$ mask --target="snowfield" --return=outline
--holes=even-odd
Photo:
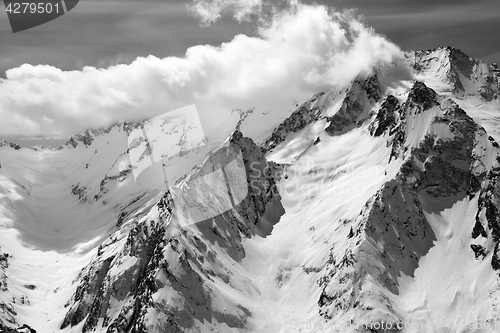
[[[443,47],[431,50],[409,52],[401,62],[377,69],[341,88],[316,94],[288,114],[251,113],[235,128],[208,132],[208,142],[217,142],[217,147],[201,150],[189,158],[172,161],[177,182],[168,190],[135,184],[135,170],[128,155],[129,135],[137,125],[122,122],[105,129],[91,129],[58,148],[20,147],[3,140],[0,149],[0,332],[26,324],[40,332],[257,332],[261,333],[318,332],[499,332],[500,206],[500,110],[500,70],[468,57],[459,50]],[[231,131],[229,138],[217,136]]]

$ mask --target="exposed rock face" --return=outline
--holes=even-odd
[[[304,103],[287,118],[276,128],[274,130],[271,136],[265,142],[262,148],[265,153],[272,150],[282,142],[283,142],[289,133],[299,131],[309,124],[320,119],[321,114],[323,110],[323,106],[319,100],[319,98],[325,95],[325,93],[319,93],[314,95],[311,99]]]
[[[100,247],[96,258],[81,273],[75,281],[79,286],[67,305],[69,309],[60,328],[74,326],[84,321],[83,332],[89,332],[97,328],[106,328],[107,332],[183,332],[187,329],[193,329],[197,322],[225,323],[229,327],[243,329],[250,312],[242,303],[235,306],[236,312],[222,311],[212,305],[215,285],[211,286],[206,282],[218,279],[230,284],[232,276],[231,270],[220,260],[212,249],[215,243],[226,250],[233,259],[240,260],[245,254],[241,243],[242,237],[251,237],[255,232],[255,226],[265,214],[270,205],[280,205],[273,172],[274,166],[267,163],[260,148],[237,131],[228,140],[241,149],[247,175],[248,195],[235,209],[209,220],[182,227],[175,222],[175,204],[169,191],[149,214],[139,221],[126,225]],[[192,172],[201,172],[203,165]]]
[[[71,189],[71,193],[76,196],[78,196],[80,204],[81,203],[85,203],[87,200],[87,194],[86,189],[84,186],[80,186],[80,184],[75,184],[77,185],[73,185]]]
[[[412,88],[409,93],[408,99],[405,103],[404,107],[410,111],[409,113],[415,115],[428,110],[433,107],[440,105],[437,99],[437,95],[435,91],[429,88],[422,82],[417,81]]]
[[[5,269],[9,267],[9,257],[10,257],[8,253],[3,253],[1,254],[0,255],[0,290],[5,291],[8,289],[8,285],[7,278],[5,271]]]
[[[0,308],[2,315],[0,318],[0,332],[18,332],[10,329],[4,325],[4,321],[12,325],[18,324],[15,317],[17,314],[12,304],[13,303],[8,303],[0,300]],[[11,257],[8,253],[0,253],[0,291],[5,292],[9,290],[8,276],[6,270],[9,266],[9,261]]]
[[[247,174],[248,186],[249,194],[243,202],[237,206],[236,211],[242,216],[244,216],[244,220],[256,224],[259,222],[259,218],[264,215],[269,204],[275,202],[279,205],[280,196],[276,186],[276,181],[279,180],[281,168],[277,165],[271,162],[267,162],[260,148],[249,138],[244,137],[240,131],[235,131],[231,137],[230,141],[240,147]],[[245,235],[249,236],[248,232],[242,231]]]
[[[115,181],[119,183],[120,183],[126,180],[128,176],[132,173],[132,169],[130,165],[125,169],[121,170],[118,174],[110,176],[109,175],[105,175],[103,179],[101,181],[99,185],[99,192],[93,196],[95,201],[99,200],[102,196],[108,192],[108,190],[105,186],[111,181]]]
[[[388,95],[385,99],[373,122],[371,123],[370,128],[370,133],[375,136],[379,136],[386,132],[390,131],[398,125],[403,118],[405,114],[401,112],[401,108],[397,99],[397,98],[392,95]]]
[[[22,146],[18,144],[10,142],[9,142],[6,140],[0,140],[0,147],[7,146],[8,146],[14,149],[15,150],[19,150],[23,148],[28,149],[30,149],[35,151],[39,150],[35,147],[27,146]]]
[[[407,56],[410,64],[418,73],[425,73],[435,75],[444,79],[452,85],[455,93],[462,94],[478,94],[487,101],[491,101],[498,98],[498,94],[500,90],[500,73],[499,69],[495,64],[489,65],[470,57],[458,49],[450,47],[439,47],[441,48],[409,52]]]
[[[6,327],[1,324],[0,322],[0,333],[36,333],[37,331],[29,326],[30,325],[25,324],[15,329]]]
[[[96,130],[87,130],[82,134],[78,134],[73,137],[71,137],[65,145],[70,145],[74,148],[78,147],[79,142],[83,143],[86,147],[91,146],[94,140],[94,135],[99,134]]]
[[[363,121],[367,119],[372,106],[381,98],[381,90],[379,81],[377,75],[375,74],[363,80],[355,80],[351,88],[344,99],[341,107],[332,117],[328,117],[329,125],[325,129],[326,132],[331,135],[339,135],[345,133],[356,126],[361,125]]]
[[[480,207],[473,237],[492,235],[494,241],[486,248],[479,245],[472,247],[477,257],[495,250],[491,265],[498,270],[498,217],[497,210],[500,191],[495,171],[486,175],[484,171],[485,157],[477,152],[482,150],[481,142],[486,135],[484,129],[479,126],[452,100],[444,100],[421,82],[416,82],[400,112],[396,99],[388,95],[371,126],[371,134],[377,136],[386,133],[394,137],[401,136],[400,140],[388,140],[394,145],[411,142],[412,131],[408,129],[408,124],[395,131],[395,118],[404,123],[410,118],[425,116],[424,112],[435,112],[426,135],[421,139],[416,147],[409,147],[402,155],[404,162],[395,179],[388,182],[368,201],[351,229],[348,251],[340,258],[333,257],[327,264],[327,273],[318,282],[323,291],[318,301],[320,312],[326,319],[332,319],[337,311],[354,310],[362,317],[368,315],[370,309],[362,306],[369,293],[373,297],[373,289],[368,286],[373,283],[379,294],[375,297],[386,306],[389,314],[384,317],[370,317],[371,321],[392,321],[396,323],[401,320],[393,309],[387,293],[398,294],[398,279],[402,273],[410,277],[418,266],[419,259],[428,252],[436,238],[424,215],[424,211],[429,213],[443,210],[467,195],[481,195]],[[480,217],[484,210],[486,216],[487,226]],[[367,328],[359,327],[362,332]]]
[[[99,128],[92,128],[85,130],[82,134],[77,134],[70,138],[64,145],[64,146],[76,148],[81,142],[86,148],[91,146],[97,136],[101,136],[110,133],[113,129],[118,128],[122,130],[128,134],[135,128],[141,125],[144,121],[134,122],[119,122],[107,127]]]
[[[488,254],[492,252],[491,265],[496,270],[500,270],[500,216],[499,212],[500,202],[500,158],[497,154],[497,162],[494,168],[485,174],[481,174],[482,178],[476,221],[472,232],[472,236],[479,244],[472,244],[471,247],[477,258],[484,259]]]
[[[287,289],[292,290],[301,278],[307,281],[313,300],[309,305],[309,315],[333,327],[342,320],[398,323],[404,320],[404,312],[397,305],[398,296],[404,298],[406,278],[418,278],[417,269],[441,237],[430,217],[466,201],[472,218],[458,221],[464,225],[463,246],[474,264],[484,262],[484,267],[500,270],[500,145],[460,107],[460,99],[469,94],[479,96],[485,102],[498,99],[499,69],[468,57],[457,49],[441,48],[408,53],[408,61],[418,75],[435,75],[449,83],[457,103],[420,81],[406,82],[388,94],[381,74],[354,81],[351,86],[340,91],[316,94],[279,125],[261,148],[237,130],[202,162],[186,174],[176,188],[156,196],[150,191],[122,191],[131,184],[131,167],[124,158],[126,147],[93,174],[98,159],[119,145],[93,151],[110,131],[123,138],[141,123],[120,123],[106,129],[88,131],[72,138],[64,148],[77,155],[85,150],[91,158],[79,166],[89,177],[66,183],[63,192],[81,209],[98,206],[109,216],[111,235],[98,247],[95,255],[73,281],[75,291],[65,305],[65,316],[58,327],[69,330],[81,324],[82,332],[175,332],[222,331],[221,327],[235,331],[253,331],[251,317],[266,318],[247,297],[259,294],[260,300],[268,300],[245,274],[247,259],[255,257],[256,235],[266,237],[285,212],[278,189],[284,167],[266,160],[264,154],[285,147],[290,137],[295,138],[314,127],[313,135],[303,140],[310,142],[309,150],[285,162],[290,168],[303,161],[311,178],[299,183],[317,182],[332,192],[349,181],[348,162],[378,158],[371,166],[377,168],[374,185],[356,202],[346,198],[350,217],[309,228],[324,210],[337,217],[329,207],[343,204],[314,192],[309,206],[297,204],[301,208],[313,208],[310,215],[291,212],[286,221],[303,223],[312,236],[305,261],[282,259],[286,264],[270,274],[279,289],[274,296]],[[17,327],[26,321],[18,319],[18,305],[30,302],[24,295],[11,301],[0,300],[0,332],[33,332],[29,326]],[[215,173],[232,159],[230,147],[236,147],[243,158],[236,163],[244,168],[244,174],[238,174],[232,169],[225,170],[190,192],[189,182]],[[8,276],[16,258],[0,250],[0,292],[8,292],[16,282]],[[181,204],[201,207],[211,216],[191,224],[180,223]],[[353,139],[370,145],[370,149],[332,155],[328,145]],[[320,163],[307,167],[310,156],[313,161],[334,160],[323,183]],[[350,332],[406,332],[400,329],[383,330],[356,324]],[[37,293],[44,285],[23,280],[18,286]],[[220,210],[225,199],[231,200],[232,209]],[[293,181],[301,174],[291,172],[282,178]],[[244,190],[246,196],[237,201],[234,192]],[[290,243],[302,247],[301,237]],[[11,144],[9,151],[24,148]],[[284,201],[291,207],[299,200]],[[247,288],[257,292],[245,294]],[[292,193],[285,199],[296,199]]]
[[[262,146],[263,153],[267,153],[275,149],[279,144],[283,143],[290,134],[297,132],[320,120],[326,120],[327,125],[325,131],[331,135],[341,135],[360,125],[369,117],[369,113],[374,104],[379,101],[382,95],[380,84],[377,74],[372,74],[365,78],[360,78],[355,80],[350,88],[336,92],[322,93],[315,94],[312,98],[299,107],[275,129],[271,135]],[[339,99],[342,98],[340,105],[336,110],[329,110],[331,102]],[[317,137],[314,142],[310,142],[316,144],[319,142]],[[333,116],[326,115],[327,111]]]

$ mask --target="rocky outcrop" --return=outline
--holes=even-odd
[[[339,110],[332,116],[326,118],[329,124],[325,129],[326,132],[331,135],[340,135],[350,130],[355,127],[359,126],[366,120],[373,106],[381,97],[381,89],[377,74],[373,74],[363,80],[359,79],[354,81],[352,86],[347,93]]]
[[[20,145],[6,140],[0,140],[0,147],[4,147],[6,146],[10,147],[15,150],[25,149],[29,149],[34,151],[38,151],[38,148],[36,147]]]
[[[232,260],[241,260],[245,255],[241,242],[243,237],[250,237],[257,232],[257,225],[262,218],[269,218],[265,212],[280,206],[280,197],[275,187],[274,166],[267,163],[261,150],[252,140],[243,136],[241,132],[237,131],[227,140],[229,144],[237,145],[242,152],[247,178],[248,195],[233,209],[207,220],[190,225],[179,225],[176,215],[177,203],[168,191],[147,216],[124,225],[100,247],[97,256],[80,274],[74,282],[78,285],[75,293],[67,303],[68,310],[60,328],[77,325],[83,321],[83,333],[103,328],[108,332],[182,332],[196,327],[196,323],[222,323],[234,329],[243,329],[250,312],[243,304],[237,304],[230,310],[222,310],[213,304],[213,297],[220,297],[215,280],[230,285],[233,274],[225,263],[228,259],[221,260],[213,247],[217,246],[224,249]],[[218,155],[204,161],[211,167],[217,165],[221,147],[211,153]],[[196,178],[198,173],[205,172],[203,162],[187,178]]]
[[[8,290],[8,280],[5,271],[9,266],[9,261],[10,255],[7,253],[3,253],[1,254],[0,255],[0,291],[4,291]]]
[[[496,270],[500,270],[500,180],[500,157],[497,152],[496,162],[492,170],[483,175],[480,187],[478,206],[478,210],[475,218],[476,222],[472,231],[472,237],[476,243],[471,245],[471,248],[474,252],[477,259],[484,260],[491,252],[491,266]]]
[[[130,126],[126,121],[125,123],[119,122],[121,123],[115,123],[109,126],[100,128],[91,128],[84,131],[83,133],[72,136],[63,146],[76,148],[81,142],[86,148],[91,146],[97,136],[101,136],[109,133],[116,127],[120,128],[122,126],[124,130]]]
[[[67,146],[71,145],[74,149],[78,146],[79,142],[83,143],[86,147],[90,146],[93,142],[94,140],[94,136],[92,135],[90,130],[86,130],[83,134],[78,134],[73,137],[72,137],[64,144]]]
[[[0,318],[0,332],[17,332],[16,330],[10,329],[6,326],[4,326],[4,321],[8,323],[12,326],[17,324],[16,317],[17,313],[12,303],[8,302],[0,301],[0,310],[2,314]],[[9,291],[9,280],[6,271],[9,268],[11,257],[8,253],[0,253],[0,292],[5,292]]]
[[[98,193],[94,195],[94,200],[96,201],[100,199],[104,194],[108,193],[108,188],[107,190],[106,185],[111,181],[116,181],[120,183],[126,180],[132,172],[132,168],[130,165],[125,169],[121,170],[118,174],[110,176],[109,175],[105,175],[103,179],[101,181],[99,185],[99,191]]]
[[[460,50],[452,47],[438,47],[440,48],[417,51],[412,51],[407,54],[407,58],[410,65],[414,68],[417,73],[434,75],[442,79],[453,87],[455,93],[469,95],[477,95],[487,101],[491,101],[497,99],[500,91],[500,71],[496,64],[489,65],[472,58]]]
[[[0,333],[36,333],[37,331],[29,326],[30,325],[24,324],[16,329],[5,327],[0,321]]]
[[[392,135],[392,131],[404,118],[405,113],[401,112],[401,107],[397,98],[392,95],[388,95],[382,104],[369,128],[371,135],[376,136],[380,136],[386,132]]]
[[[261,149],[250,138],[244,137],[241,132],[235,130],[230,139],[231,142],[240,147],[245,167],[248,187],[248,194],[241,204],[237,205],[236,210],[245,220],[255,224],[259,223],[259,218],[264,215],[269,204],[275,202],[279,207],[280,196],[275,183],[279,181],[282,169],[280,166],[272,162],[267,162]],[[249,236],[248,232],[241,230],[245,235]],[[282,206],[280,210],[284,213]]]
[[[319,98],[325,95],[325,93],[319,93],[314,95],[311,99],[304,103],[300,106],[274,130],[270,137],[265,142],[262,146],[263,151],[266,153],[272,150],[285,140],[288,134],[302,130],[308,125],[320,119],[324,106],[317,102]]]
[[[340,136],[355,128],[350,137],[372,145],[367,161],[377,174],[363,201],[346,199],[339,206],[327,195],[312,201],[313,210],[305,203],[293,222],[312,224],[328,205],[335,206],[338,222],[307,227],[304,231],[314,237],[309,251],[318,251],[301,263],[303,269],[281,266],[271,276],[281,293],[303,277],[311,279],[318,308],[312,307],[328,323],[338,323],[347,318],[353,322],[402,322],[404,314],[398,306],[401,276],[416,276],[415,271],[438,237],[439,230],[432,228],[426,217],[463,203],[469,210],[477,205],[475,220],[459,221],[472,237],[465,237],[465,249],[478,260],[488,260],[494,269],[500,269],[500,168],[499,145],[454,102],[417,80],[409,90],[404,82],[388,96],[384,91],[386,76],[375,74],[355,81],[348,89],[315,95],[291,114],[260,147],[237,130],[193,169],[159,200],[155,193],[133,189],[131,167],[123,157],[125,148],[118,157],[112,156],[101,169],[96,167],[108,150],[93,150],[108,139],[103,137],[116,127],[110,137],[123,138],[142,123],[119,123],[107,129],[91,130],[73,137],[68,144],[73,157],[84,151],[90,157],[72,165],[86,177],[66,183],[63,190],[76,196],[71,201],[88,212],[99,200],[110,236],[98,247],[95,255],[73,281],[74,292],[65,304],[61,330],[82,327],[82,332],[153,332],[220,331],[222,327],[235,331],[252,330],[249,324],[255,304],[250,290],[263,291],[244,279],[246,259],[253,258],[252,266],[260,263],[250,253],[254,248],[245,246],[247,238],[269,235],[284,212],[278,187],[284,167],[266,160],[265,153],[284,147],[291,136],[310,142],[309,148],[287,165],[291,170],[312,155],[334,160],[328,171],[340,173],[325,178],[324,186],[336,191],[338,183],[351,181],[343,168],[363,160],[364,149],[332,154],[327,147],[346,138],[329,138],[323,131],[332,136]],[[450,85],[458,102],[465,95],[474,94],[488,101],[496,99],[498,90],[498,69],[475,60],[454,49],[442,48],[410,53],[408,58],[416,73],[437,75]],[[28,332],[29,328],[8,329],[5,325],[16,327],[23,323],[18,315],[29,302],[28,297],[8,294],[0,303],[0,332]],[[7,275],[9,265],[16,266],[15,257],[0,253],[0,291],[15,290]],[[39,281],[23,281],[19,286],[35,293],[45,290]],[[184,209],[194,207],[202,218],[182,221],[180,216]],[[282,178],[292,181],[301,176],[291,172]],[[357,326],[352,331],[373,332],[369,327]],[[314,174],[323,165],[314,165],[310,173]],[[304,139],[301,135],[310,129],[312,134]],[[241,112],[240,125],[248,113]],[[325,222],[331,217],[323,214]]]
[[[172,215],[164,205],[171,205],[166,196],[157,207],[163,211],[154,219],[147,219],[130,227],[125,237],[120,241],[112,237],[99,248],[98,254],[94,261],[83,270],[74,282],[79,284],[75,293],[67,303],[69,309],[61,325],[61,329],[70,326],[74,326],[85,320],[83,327],[83,332],[91,331],[96,328],[98,321],[102,319],[102,327],[108,327],[109,332],[129,331],[133,326],[133,332],[145,332],[144,325],[140,319],[151,302],[150,297],[158,288],[159,281],[154,278],[161,263],[165,264],[163,257],[163,252],[166,244],[165,233],[166,227],[170,222]],[[114,302],[125,302],[120,306],[114,309]],[[113,248],[122,243],[121,249],[117,251]]]
[[[87,200],[87,188],[84,186],[79,185],[81,184],[76,184],[71,187],[71,193],[76,196],[78,197],[80,203],[85,203]]]
[[[353,81],[351,87],[336,92],[333,90],[328,93],[320,93],[316,94],[309,100],[303,104],[296,110],[277,127],[274,130],[270,137],[266,140],[262,146],[263,153],[267,153],[273,150],[280,144],[291,134],[302,130],[311,124],[321,120],[326,120],[327,125],[325,131],[331,135],[340,135],[355,127],[360,126],[365,120],[369,119],[369,113],[374,104],[381,98],[382,93],[379,80],[377,74],[372,74],[365,78],[359,78]],[[325,115],[326,110],[330,108],[332,101],[335,101],[342,98],[342,102],[337,110],[329,110],[328,112],[331,116]],[[318,144],[318,138],[310,143]]]
[[[335,257],[333,251],[327,265],[326,274],[317,282],[322,289],[318,303],[321,315],[331,320],[338,311],[356,311],[361,319],[370,316],[369,321],[401,322],[401,318],[393,308],[388,293],[399,294],[398,279],[403,274],[412,277],[420,258],[428,252],[436,238],[432,229],[424,216],[424,211],[429,213],[442,211],[468,195],[473,196],[480,192],[482,197],[480,206],[487,210],[488,226],[484,226],[479,218],[473,236],[486,235],[485,229],[498,231],[497,203],[495,177],[491,173],[488,181],[484,169],[484,156],[478,153],[482,148],[480,143],[487,133],[479,126],[452,100],[444,100],[421,82],[416,82],[401,110],[393,97],[387,97],[371,125],[372,135],[388,134],[394,137],[401,136],[398,140],[387,141],[399,146],[404,145],[408,136],[414,135],[411,130],[393,130],[402,124],[395,124],[395,118],[404,123],[411,117],[423,117],[423,111],[435,112],[434,118],[427,129],[426,134],[416,147],[406,147],[399,150],[398,158],[405,159],[395,178],[387,182],[366,204],[353,224],[347,240],[347,250],[342,257]],[[385,315],[372,313],[363,301],[368,297],[376,299],[388,309]],[[489,250],[473,248],[476,253]],[[494,251],[498,251],[498,245],[493,245]],[[360,327],[363,332],[367,329]]]
[[[405,103],[404,108],[408,110],[410,114],[414,115],[419,114],[432,108],[432,107],[439,106],[438,96],[436,92],[432,89],[427,87],[423,82],[417,81],[413,86],[409,93],[408,98]]]

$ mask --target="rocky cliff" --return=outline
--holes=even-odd
[[[445,47],[408,53],[404,62],[376,69],[343,87],[313,95],[272,131],[261,147],[238,130],[207,153],[194,168],[184,169],[184,175],[167,191],[136,188],[127,154],[126,136],[138,124],[118,124],[105,129],[88,131],[74,137],[59,150],[41,151],[0,143],[2,218],[0,269],[0,331],[26,332],[36,325],[66,332],[289,332],[294,330],[306,332],[466,332],[472,324],[500,321],[497,311],[500,297],[500,147],[492,133],[483,128],[484,113],[492,114],[487,125],[495,128],[500,88],[498,67],[470,58],[458,49]],[[50,263],[49,267],[36,266],[32,259]],[[442,324],[445,317],[455,321],[449,327]],[[25,247],[10,241],[20,238]],[[423,325],[416,327],[404,326],[416,322]],[[37,313],[37,321],[30,319],[31,313]],[[31,278],[19,273],[34,272]],[[476,328],[475,332],[496,332]],[[405,75],[390,76],[395,71]]]
[[[222,309],[214,304],[214,298],[220,298],[217,283],[230,284],[234,277],[230,267],[226,263],[229,258],[239,261],[245,257],[245,251],[241,243],[242,239],[260,233],[257,226],[271,206],[281,207],[280,198],[275,186],[274,167],[266,162],[260,148],[237,131],[228,140],[227,144],[236,145],[241,152],[247,176],[245,183],[248,194],[234,209],[197,223],[181,226],[176,216],[176,204],[168,191],[144,218],[129,223],[110,236],[99,248],[97,256],[83,270],[73,282],[78,285],[75,293],[67,303],[68,311],[61,325],[61,329],[83,323],[82,331],[87,332],[97,329],[109,332],[182,332],[208,321],[213,328],[223,323],[230,327],[243,329],[250,312],[243,303]],[[187,179],[196,178],[213,159],[224,154],[222,146],[213,151],[209,157],[189,174]],[[177,206],[191,201],[177,198]],[[231,299],[222,298],[216,302],[231,303]],[[275,215],[270,223],[276,223],[280,217]],[[223,249],[222,259],[215,247]],[[180,190],[175,196],[181,197],[185,194]],[[208,206],[218,205],[212,199]]]

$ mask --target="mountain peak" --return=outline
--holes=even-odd
[[[425,111],[435,106],[439,105],[438,100],[438,96],[436,92],[432,89],[428,87],[421,81],[416,81],[410,91],[406,103],[409,106],[417,106],[418,108],[417,114],[418,113]]]
[[[179,180],[167,189],[140,189],[134,181],[126,135],[141,123],[122,122],[102,129],[90,129],[74,137],[67,147],[54,151],[28,150],[0,141],[2,226],[0,237],[1,332],[3,319],[14,328],[25,322],[40,331],[133,332],[244,331],[270,333],[295,329],[317,331],[322,327],[341,332],[402,332],[393,328],[409,323],[422,323],[422,331],[444,331],[443,318],[455,320],[453,331],[467,331],[477,320],[495,319],[500,295],[500,146],[493,137],[498,134],[498,67],[473,59],[452,46],[407,53],[407,62],[352,81],[346,86],[315,94],[281,122],[268,121],[275,130],[258,143],[246,132],[261,125],[241,113],[242,132],[238,126],[225,141],[213,143],[196,154],[178,154]],[[477,114],[490,117],[484,123]],[[33,257],[38,261],[34,274]],[[44,322],[47,313],[55,314]]]
[[[498,68],[495,64],[490,65],[473,58],[466,54],[461,50],[450,46],[443,46],[436,48],[417,51],[412,51],[406,54],[407,60],[418,76],[435,77],[441,79],[445,84],[449,84],[452,90],[460,96],[477,95],[484,100],[489,101],[497,99],[500,91],[500,72]]]

